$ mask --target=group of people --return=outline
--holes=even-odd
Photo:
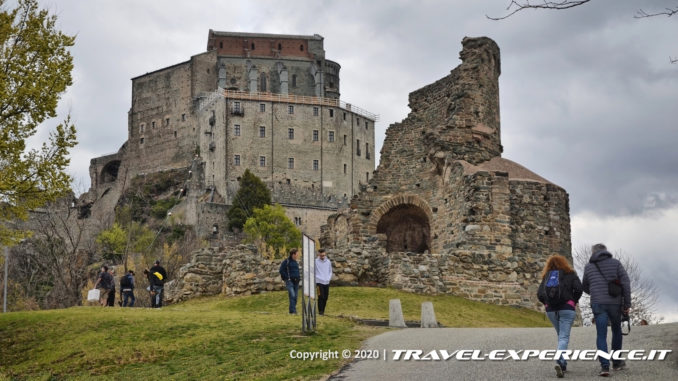
[[[628,314],[631,307],[630,284],[629,276],[620,261],[614,258],[603,243],[592,246],[591,256],[585,267],[582,282],[565,257],[557,254],[549,257],[542,272],[542,281],[538,290],[538,298],[545,306],[547,315],[555,329],[558,337],[558,350],[567,350],[571,328],[576,315],[575,308],[584,292],[590,295],[590,301],[596,328],[596,349],[608,352],[607,337],[608,322],[612,332],[611,346],[613,351],[622,350],[622,331],[621,327],[622,317]],[[561,356],[557,361],[555,367],[557,377],[562,378],[567,369],[567,361]],[[599,356],[601,367],[599,375],[605,377],[610,376],[610,360]],[[612,360],[612,370],[622,370],[627,366],[624,360]]]
[[[289,304],[289,314],[298,314],[296,309],[300,276],[299,265],[297,261],[298,257],[298,249],[294,248],[290,250],[288,258],[282,261],[279,270],[282,279],[288,292]],[[325,249],[319,249],[318,255],[315,259],[315,277],[317,289],[318,315],[324,315],[325,309],[329,295],[329,286],[332,275],[332,263],[327,257]]]
[[[161,308],[164,295],[164,284],[167,278],[167,271],[160,265],[160,261],[156,260],[153,267],[144,270],[144,274],[150,283],[148,289],[152,308]],[[100,305],[114,307],[116,291],[115,272],[104,265],[101,269],[94,287],[99,289],[100,293]],[[134,293],[135,285],[135,272],[130,270],[120,278],[120,288],[122,301],[118,303],[123,307],[133,307],[136,300]]]

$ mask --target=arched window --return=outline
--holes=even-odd
[[[278,50],[281,51],[282,49],[282,47],[281,43],[278,43]]]
[[[251,45],[251,50],[255,50],[255,45],[253,42]]]
[[[260,91],[262,92],[266,92],[267,90],[267,86],[265,73],[261,73],[260,78]]]
[[[219,42],[219,47],[222,48],[223,48],[223,42]]]

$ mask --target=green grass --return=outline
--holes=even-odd
[[[325,316],[319,317],[317,334],[304,336],[300,332],[300,316],[287,315],[287,297],[285,292],[275,292],[252,296],[228,298],[216,297],[194,300],[160,309],[83,307],[35,312],[19,312],[0,315],[0,379],[87,379],[93,376],[104,379],[318,379],[340,368],[347,360],[309,361],[290,359],[290,350],[306,351],[358,349],[362,341],[388,329],[361,326],[337,315],[363,318],[387,319],[389,299],[400,298],[406,320],[420,320],[420,306],[422,301],[433,301],[437,320],[449,327],[515,327],[548,326],[543,314],[522,309],[482,304],[451,296],[425,296],[406,293],[390,289],[332,287]]]

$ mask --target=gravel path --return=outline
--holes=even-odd
[[[394,349],[422,350],[422,357],[434,349],[440,355],[440,350],[447,350],[449,354],[459,349],[481,350],[486,354],[493,350],[554,349],[557,344],[556,332],[551,328],[461,328],[415,329],[410,328],[391,331],[368,340],[363,349],[378,351],[379,359],[354,360],[329,380],[381,380],[385,381],[408,380],[533,380],[556,379],[554,362],[532,358],[527,361],[462,361],[451,358],[445,361],[394,361]],[[611,371],[611,378],[618,380],[678,380],[678,323],[651,326],[633,327],[630,335],[624,337],[623,349],[637,350],[668,349],[674,350],[663,361],[627,361],[627,369],[620,371]],[[598,361],[569,361],[565,378],[581,380],[602,380],[598,375],[600,368]],[[595,327],[582,327],[572,329],[569,349],[595,350]]]

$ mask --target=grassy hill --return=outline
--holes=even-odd
[[[448,327],[518,327],[549,326],[543,314],[523,309],[482,304],[451,296],[425,296],[378,288],[335,288],[331,289],[325,316],[319,316],[316,335],[300,334],[301,316],[287,315],[287,292],[275,292],[252,296],[229,298],[217,297],[194,300],[160,309],[83,307],[35,312],[19,312],[0,315],[0,379],[88,379],[94,376],[103,379],[317,379],[338,369],[349,360],[340,359],[307,361],[290,358],[290,350],[307,351],[358,349],[362,341],[387,329],[359,325],[338,315],[387,320],[389,299],[400,298],[406,320],[419,320],[421,302],[432,300],[438,321]]]

